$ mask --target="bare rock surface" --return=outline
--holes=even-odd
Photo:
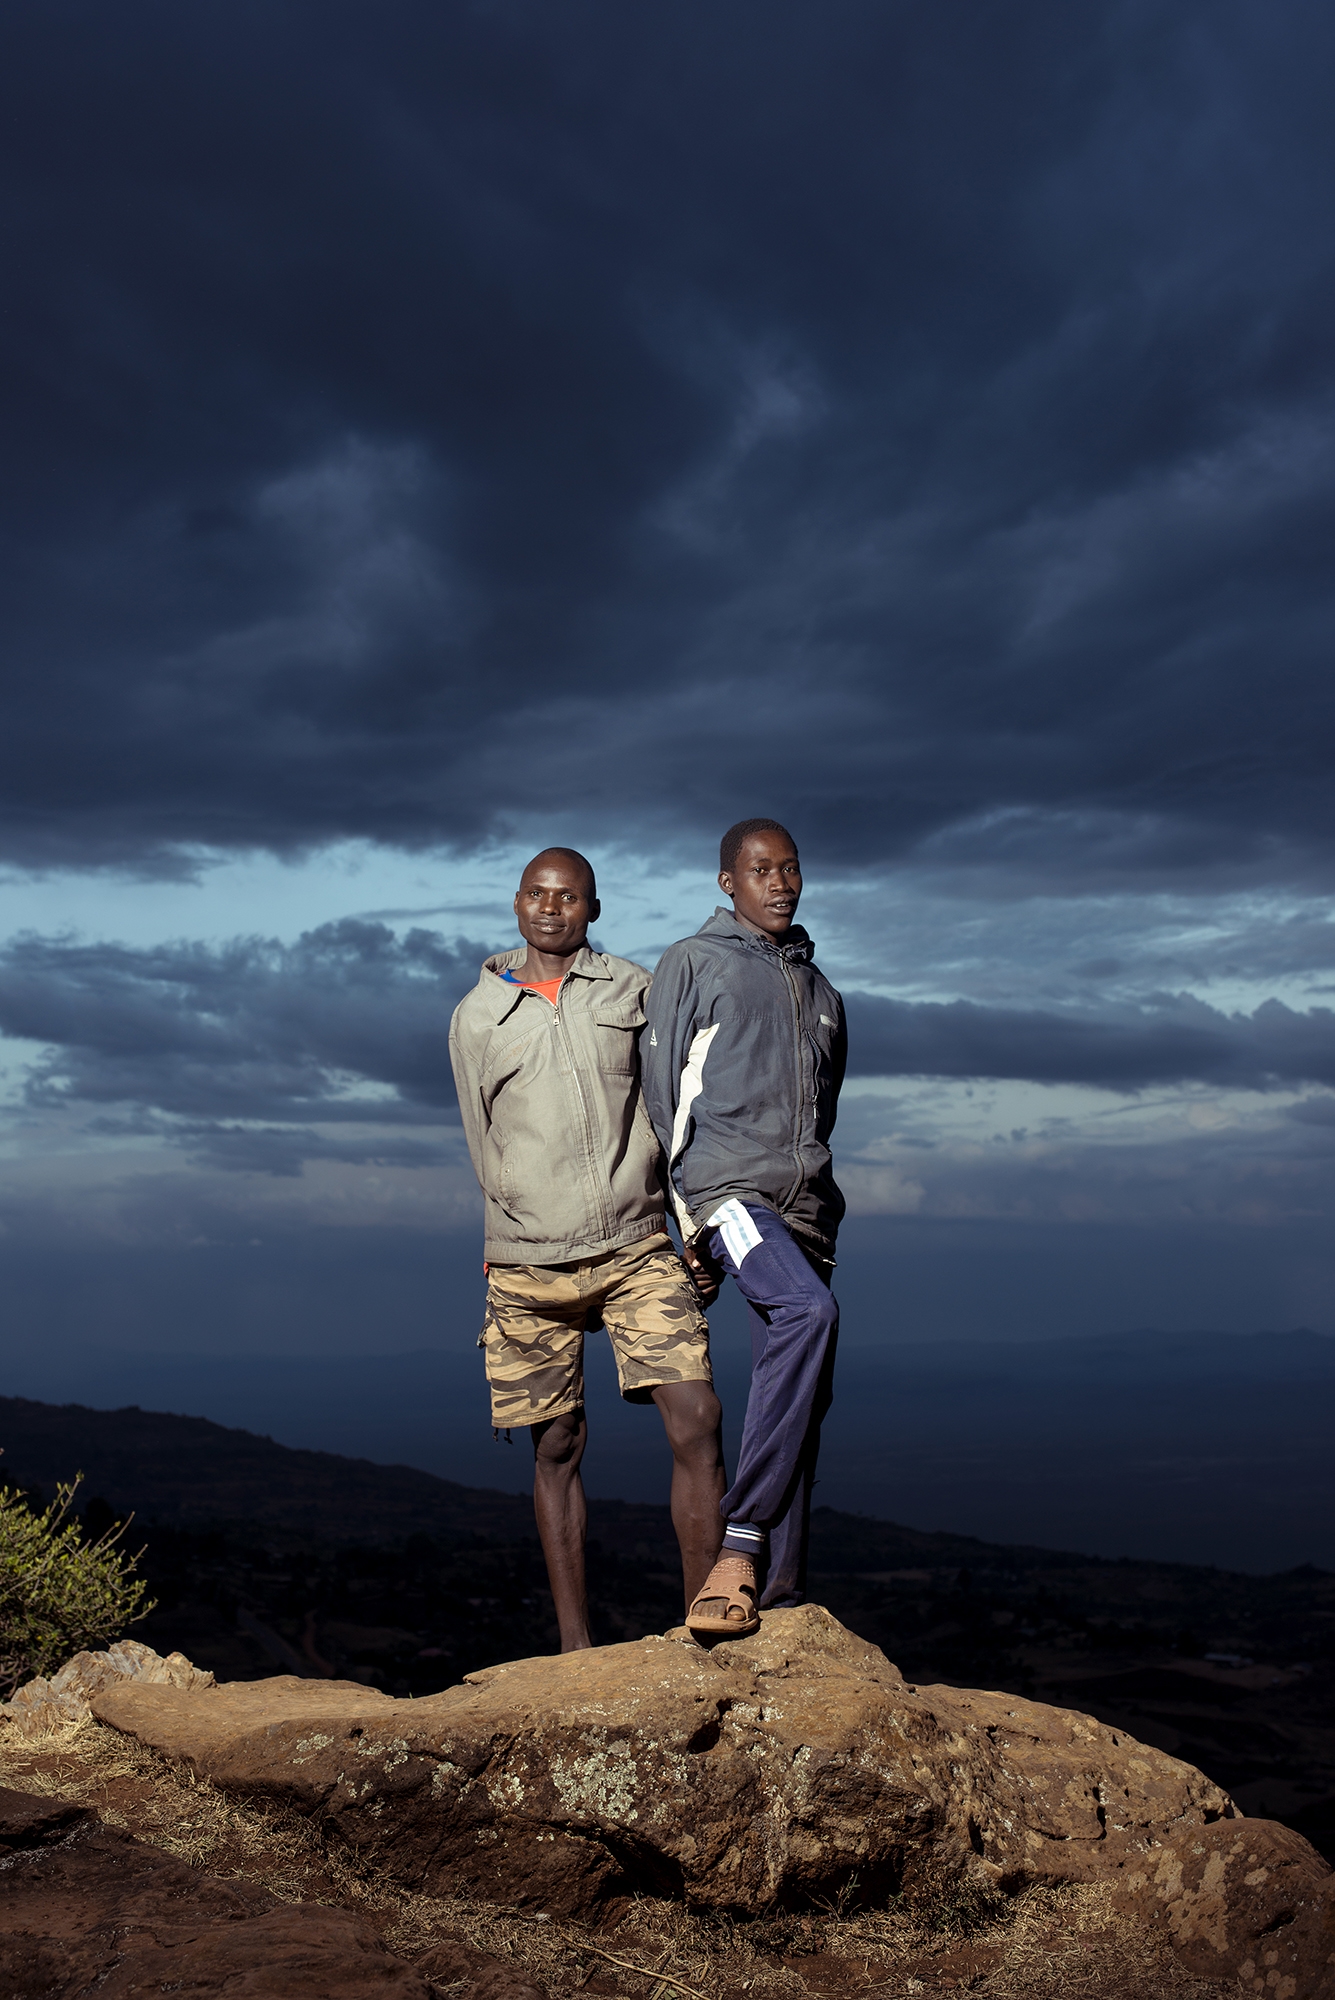
[[[0,1786],[0,1867],[4,1866],[4,1857],[11,1853],[48,1845],[64,1840],[76,1826],[84,1825],[92,1816],[88,1807],[44,1795],[26,1793]]]
[[[835,1893],[855,1871],[865,1892],[968,1872],[1004,1886],[1095,1879],[1179,1829],[1203,1827],[1233,1812],[1226,1795],[1194,1769],[1076,1714],[1009,1697],[948,1688],[909,1689],[886,1658],[816,1606],[769,1614],[758,1634],[706,1650],[677,1635],[489,1668],[443,1694],[414,1701],[286,1679],[192,1691],[121,1684],[95,1697],[95,1714],[229,1787],[318,1811],[357,1849],[414,1888],[466,1887],[495,1900],[583,1915],[632,1885],[683,1894],[693,1903],[753,1912],[794,1896]]]
[[[92,1695],[123,1680],[136,1680],[150,1685],[171,1687],[188,1691],[213,1687],[214,1674],[196,1667],[179,1651],[162,1657],[151,1646],[131,1640],[122,1640],[101,1652],[81,1651],[51,1677],[36,1677],[18,1689],[9,1703],[0,1703],[0,1714],[24,1735],[35,1736],[62,1725],[87,1720]]]
[[[757,1635],[704,1650],[683,1634],[489,1668],[439,1696],[401,1701],[362,1688],[284,1679],[197,1690],[119,1683],[94,1697],[95,1715],[232,1789],[312,1812],[361,1854],[408,1886],[585,1917],[637,1887],[743,1913],[838,1890],[856,1873],[863,1895],[903,1888],[929,1896],[963,1880],[1011,1892],[1031,1883],[1108,1882],[1127,1909],[1167,1928],[1201,1974],[1248,1982],[1281,2000],[1335,1991],[1330,1873],[1316,1852],[1284,1827],[1242,1819],[1227,1796],[1196,1769],[1081,1715],[997,1693],[905,1685],[891,1662],[816,1606],[768,1614]]]
[[[221,1880],[101,1824],[86,1808],[0,1788],[0,1994],[20,2000],[73,2000],[95,1993],[103,2000],[160,1992],[187,1992],[203,2000],[285,2000],[307,1994],[314,2000],[434,2000],[433,1987],[417,1970],[387,1951],[367,1925],[346,1911],[313,1905],[286,1905],[252,1885]]]

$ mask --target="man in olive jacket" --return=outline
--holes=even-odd
[[[588,949],[587,930],[600,914],[592,868],[575,851],[553,847],[527,864],[514,905],[524,947],[489,959],[450,1023],[451,1058],[469,1153],[484,1195],[488,1300],[482,1336],[495,1427],[530,1429],[535,1451],[535,1509],[557,1613],[562,1652],[590,1646],[583,1557],[587,1512],[579,1469],[586,1442],[582,1365],[584,1332],[603,1323],[612,1341],[623,1398],[658,1404],[673,1453],[671,1500],[689,1605],[708,1575],[723,1533],[718,1504],[724,1489],[719,1404],[712,1387],[707,1328],[698,1291],[667,1236],[658,1142],[641,1096],[639,1046],[650,974],[636,964]]]

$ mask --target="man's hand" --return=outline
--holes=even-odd
[[[723,1275],[722,1267],[717,1264],[695,1244],[688,1243],[683,1246],[682,1257],[691,1275],[703,1307],[708,1308],[718,1296]]]

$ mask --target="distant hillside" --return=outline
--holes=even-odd
[[[1150,1332],[1062,1341],[909,1343],[855,1339],[842,1346],[834,1407],[827,1421],[818,1498],[841,1510],[1003,1544],[1051,1545],[1266,1573],[1309,1563],[1335,1571],[1335,1338],[1300,1328],[1261,1335]],[[511,1501],[493,1492],[486,1509],[517,1504],[529,1473],[527,1441],[493,1443],[480,1360],[472,1346],[328,1359],[279,1354],[117,1354],[61,1344],[49,1370],[31,1342],[6,1357],[0,1384],[44,1404],[73,1399],[99,1410],[184,1411],[304,1450],[420,1470],[459,1490],[511,1489]],[[585,1471],[591,1492],[656,1507],[667,1497],[669,1459],[657,1415],[621,1403],[606,1342],[592,1341],[587,1361],[590,1445]],[[86,1438],[90,1475],[156,1509],[198,1505],[189,1479],[178,1496],[143,1494],[121,1461],[132,1418],[118,1416],[111,1434]],[[733,1453],[748,1389],[749,1347],[725,1313],[716,1328],[715,1363]],[[410,1513],[425,1505],[449,1528],[442,1490],[402,1473]],[[381,1484],[364,1497],[376,1527],[360,1530],[348,1505],[348,1532],[396,1533]],[[233,1465],[242,1483],[223,1511],[268,1512],[268,1472],[254,1502],[244,1492],[251,1468]]]
[[[0,1397],[0,1473],[10,1480],[51,1490],[57,1481],[81,1469],[87,1493],[100,1495],[115,1509],[132,1509],[143,1519],[181,1527],[238,1520],[336,1539],[378,1541],[420,1532],[450,1536],[473,1533],[510,1538],[532,1526],[532,1505],[517,1496],[469,1488],[405,1466],[384,1466],[323,1452],[291,1449],[241,1429],[229,1429],[202,1418],[171,1415],[131,1408],[110,1411]]]
[[[280,1445],[271,1439],[197,1418],[129,1408],[113,1412],[0,1397],[0,1478],[50,1494],[59,1480],[84,1473],[83,1496],[103,1499],[115,1512],[134,1512],[140,1524],[189,1530],[238,1523],[251,1532],[273,1530],[333,1544],[388,1544],[416,1534],[447,1541],[478,1537],[501,1543],[537,1539],[530,1497],[465,1486],[416,1469]],[[975,1538],[922,1532],[827,1509],[817,1510],[832,1556],[853,1568],[897,1562],[976,1563],[998,1552]],[[609,1549],[632,1556],[646,1548],[675,1561],[675,1544],[668,1507],[593,1498],[590,1502],[590,1535]]]

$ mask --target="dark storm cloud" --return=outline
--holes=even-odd
[[[1335,17],[1311,0],[1114,4],[760,4],[631,11],[610,2],[393,7],[54,3],[9,15],[5,61],[9,591],[0,837],[14,860],[188,867],[190,843],[291,848],[347,833],[412,844],[475,839],[533,809],[567,835],[703,844],[740,813],[779,811],[823,863],[868,861],[964,823],[957,859],[1005,867],[990,814],[1034,814],[1044,879],[1074,881],[1114,850],[1126,875],[1299,874],[1324,868],[1331,830],[1328,553],[1335,524],[1335,393],[1329,357]]]
[[[383,925],[347,920],[309,932],[289,946],[249,938],[218,949],[189,943],[145,949],[24,937],[0,951],[0,1033],[43,1046],[25,1085],[33,1109],[111,1107],[88,1128],[101,1135],[166,1139],[211,1166],[291,1175],[305,1159],[429,1167],[445,1157],[437,1140],[386,1136],[383,1128],[441,1124],[456,1117],[446,1041],[450,1011],[475,978],[482,947],[450,946],[437,934],[415,929],[399,940]],[[1335,1013],[1321,1008],[1299,1013],[1271,1000],[1250,1015],[1223,1013],[1187,996],[1165,996],[1135,1008],[1046,1010],[893,1001],[855,992],[847,994],[853,1074],[1078,1082],[1130,1093],[1170,1081],[1262,1090],[1311,1083],[1335,1087]],[[353,1128],[333,1136],[312,1125]]]
[[[176,1120],[142,1110],[131,1117],[99,1117],[88,1120],[84,1131],[99,1139],[154,1139],[184,1152],[194,1164],[242,1174],[259,1173],[288,1178],[299,1177],[308,1162],[330,1162],[344,1165],[419,1168],[440,1166],[453,1157],[449,1148],[431,1140],[388,1139],[382,1131],[358,1138],[333,1139],[311,1129],[293,1125],[254,1126],[217,1122]],[[319,1113],[337,1123],[390,1125],[413,1121],[400,1104],[380,1115],[367,1106],[350,1109],[344,1100]],[[437,1124],[446,1114],[436,1113],[430,1121]]]
[[[33,1106],[129,1104],[186,1121],[176,1135],[217,1159],[250,1158],[274,1142],[263,1134],[204,1130],[198,1120],[290,1120],[353,1124],[436,1124],[456,1116],[446,1040],[451,1009],[476,978],[481,949],[451,948],[437,935],[415,929],[399,940],[383,925],[346,920],[307,933],[290,947],[251,938],[217,949],[186,943],[143,950],[21,936],[0,952],[0,1033],[46,1046],[26,1085]],[[381,1157],[385,1142],[312,1141],[308,1156]],[[428,1149],[404,1142],[409,1154],[425,1162]],[[153,1119],[121,1130],[160,1131]]]
[[[344,1165],[417,1169],[440,1166],[453,1157],[449,1148],[426,1141],[369,1139],[363,1143],[347,1140],[332,1140],[313,1131],[289,1127],[250,1128],[219,1125],[184,1126],[167,1133],[171,1143],[183,1148],[196,1164],[238,1173],[260,1173],[285,1177],[298,1177],[309,1162],[331,1162]]]
[[[1326,1097],[1304,1099],[1288,1108],[1287,1115],[1293,1122],[1324,1128],[1335,1128],[1335,1099]]]
[[[1301,1012],[1269,1000],[1250,1014],[1227,1014],[1187,995],[1168,996],[1108,1013],[991,1008],[968,1001],[908,1004],[854,993],[846,995],[850,1035],[850,1069],[853,1074],[1025,1079],[1041,1083],[1079,1083],[1130,1093],[1157,1084],[1193,1082],[1260,1091],[1313,1083],[1335,1086],[1335,1013],[1324,1007]]]

